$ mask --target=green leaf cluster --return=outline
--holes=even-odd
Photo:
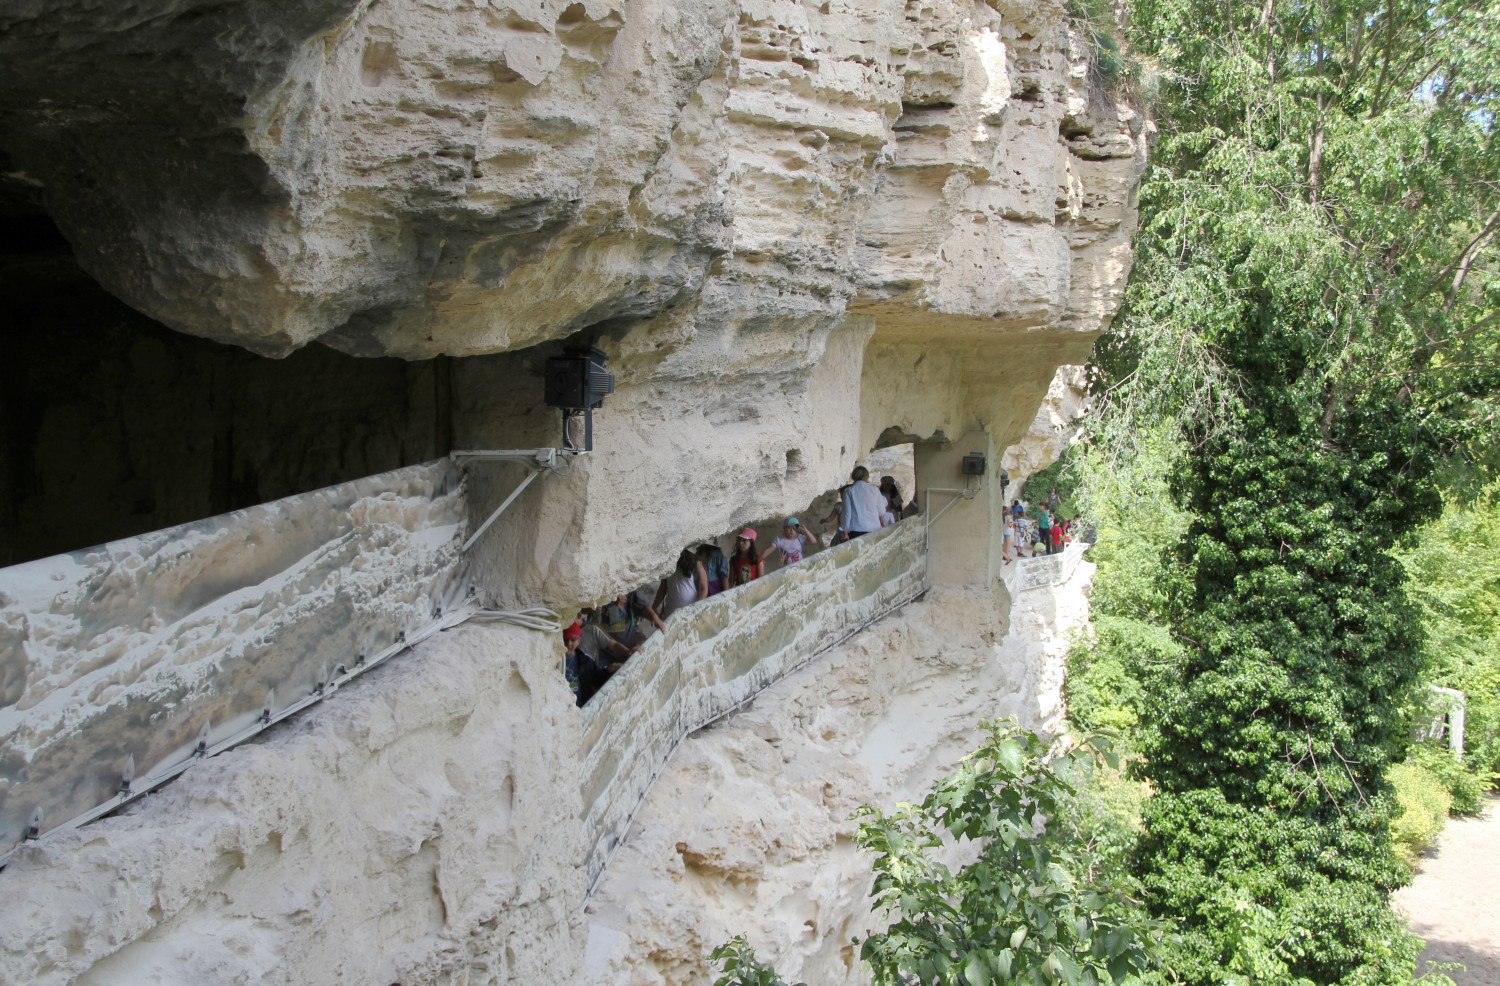
[[[789,986],[771,966],[760,961],[742,934],[715,948],[710,954],[710,958],[721,967],[721,974],[715,981],[714,986]]]
[[[1420,742],[1410,749],[1405,764],[1421,769],[1441,787],[1449,802],[1445,814],[1462,815],[1477,815],[1483,810],[1485,793],[1493,775],[1477,773],[1458,758],[1456,754],[1445,745],[1437,742]]]
[[[887,930],[867,937],[860,949],[878,984],[916,982],[961,986],[986,986],[991,983],[1080,984],[1124,983],[1154,968],[1165,929],[1140,908],[1132,880],[1100,854],[1089,852],[1089,833],[1101,827],[1098,814],[1080,807],[1072,777],[1113,756],[1107,740],[1096,737],[1073,749],[1051,751],[1034,734],[991,722],[985,743],[921,802],[886,812],[870,807],[862,808],[858,844],[874,855],[875,880],[872,893],[877,908],[893,919]]]
[[[1455,812],[1469,812],[1477,807],[1469,787],[1490,788],[1500,770],[1500,485],[1491,485],[1471,498],[1449,497],[1441,516],[1407,540],[1399,554],[1411,584],[1411,593],[1422,616],[1431,683],[1464,691],[1467,701],[1464,769],[1473,778],[1469,784],[1456,778],[1449,785],[1455,799]],[[1425,763],[1446,778],[1452,771],[1441,764]]]
[[[1095,352],[1101,411],[1094,444],[1125,460],[1162,426],[1179,438],[1169,489],[1191,522],[1162,557],[1135,620],[1167,627],[1179,652],[1147,660],[1101,633],[1105,649],[1141,690],[1131,704],[1142,755],[1140,770],[1152,788],[1137,863],[1153,912],[1182,922],[1172,968],[1190,982],[1392,983],[1410,980],[1417,944],[1386,901],[1407,875],[1390,832],[1395,801],[1387,774],[1404,757],[1430,654],[1393,547],[1440,510],[1439,478],[1494,461],[1495,399],[1500,390],[1500,270],[1494,240],[1500,225],[1500,149],[1493,121],[1500,77],[1500,3],[1474,2],[1136,0],[1129,15],[1133,53],[1160,77],[1155,112],[1160,132],[1143,195],[1137,258],[1117,332]]]
[[[1173,501],[1166,478],[1183,455],[1181,446],[1165,428],[1160,427],[1136,441],[1137,454],[1125,460],[1112,457],[1110,447],[1093,441],[1071,447],[1063,457],[1060,483],[1095,527],[1099,538],[1087,556],[1096,567],[1090,603],[1091,627],[1070,645],[1065,691],[1069,722],[1085,732],[1117,731],[1132,750],[1140,749],[1144,694],[1142,683],[1149,675],[1179,664],[1183,649],[1167,628],[1165,578],[1170,560],[1168,549],[1185,534],[1191,516]]]
[[[1444,825],[1452,806],[1452,797],[1443,781],[1435,774],[1417,763],[1409,761],[1392,766],[1387,776],[1393,788],[1398,808],[1391,821],[1391,834],[1396,843],[1398,856],[1408,866],[1414,868],[1421,853],[1433,843]]]

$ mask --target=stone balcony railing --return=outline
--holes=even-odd
[[[743,705],[751,697],[865,626],[927,591],[927,519],[915,516],[874,534],[812,555],[800,562],[678,612],[605,686],[583,710],[582,778],[587,878],[592,886],[627,830],[635,811],[682,738]]]
[[[460,548],[467,512],[462,470],[443,458],[214,517],[0,570],[0,864],[18,842],[91,820],[329,693],[343,680],[406,648],[464,600],[467,585]]]
[[[344,681],[464,616],[467,579],[461,548],[467,509],[462,471],[442,459],[67,555],[0,569],[0,866],[19,842],[95,819],[322,698]],[[927,590],[927,521],[920,516],[807,559],[682,611],[583,710],[581,763],[588,880],[593,882],[654,778],[682,737],[725,714],[822,651]]]
[[[1005,568],[1002,578],[1013,599],[1018,592],[1063,584],[1071,579],[1089,544],[1079,541],[1075,541],[1068,544],[1062,553],[1019,558]]]

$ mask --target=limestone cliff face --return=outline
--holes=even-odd
[[[1079,435],[1083,418],[1090,406],[1085,367],[1065,364],[1059,368],[1025,435],[1006,451],[1002,463],[1012,478],[1011,497],[1019,497],[1025,478],[1056,462]],[[1043,490],[1035,495],[1045,496],[1047,491]]]
[[[578,725],[549,639],[509,627],[468,627],[445,635],[409,662],[392,662],[355,683],[319,716],[299,719],[268,738],[207,761],[133,810],[58,840],[33,845],[2,872],[8,919],[0,934],[0,982],[42,984],[438,983],[567,983],[577,965],[565,943],[582,938],[582,881],[572,876],[584,851],[575,820],[580,811],[577,785],[558,783],[558,751],[576,743]]]
[[[1061,726],[1066,655],[1076,632],[1087,625],[1094,566],[1085,560],[1058,568],[1067,576],[1051,586],[1007,568],[1002,609],[977,585],[942,587],[766,691],[744,712],[691,736],[652,789],[587,907],[590,935],[583,980],[594,986],[686,986],[711,980],[708,952],[740,933],[788,980],[825,986],[858,986],[870,980],[850,941],[883,926],[867,900],[873,877],[868,858],[854,847],[858,806],[921,800],[929,785],[973,749],[983,719],[1008,719],[1047,734]],[[1029,475],[1054,463],[1074,437],[1087,404],[1082,367],[1062,366],[1026,432],[1002,457],[1017,492]],[[941,569],[954,561],[939,541],[927,563]],[[950,516],[937,519],[936,526],[962,524]]]
[[[743,895],[744,841],[706,818],[687,837],[665,836],[643,815],[649,889],[640,927],[608,919],[607,908],[630,909],[628,884],[605,884],[589,968],[606,981],[697,982],[705,949],[739,928],[702,901],[736,901],[809,938],[775,946],[815,983],[853,980],[840,945],[865,880],[848,844],[847,807],[915,790],[965,744],[976,716],[1007,711],[1041,724],[1056,676],[1004,642],[1005,623],[959,616],[1008,609],[996,534],[1003,455],[1027,432],[1059,364],[1081,362],[1120,302],[1146,141],[1140,119],[1095,86],[1061,0],[273,0],[245,5],[208,0],[0,0],[0,212],[46,209],[92,277],[131,305],[174,329],[278,357],[315,341],[356,356],[453,357],[429,401],[452,414],[435,446],[509,448],[557,445],[557,417],[540,406],[540,363],[567,342],[602,346],[620,383],[596,421],[597,450],[535,483],[471,553],[473,579],[497,602],[575,606],[660,576],[684,544],[800,509],[837,484],[871,448],[915,440],[919,489],[954,486],[962,452],[986,452],[988,475],[933,529],[934,597],[919,614],[803,675],[787,705],[709,732],[665,782],[667,792],[774,787],[790,807],[739,820],[780,871]],[[0,875],[16,888],[17,915],[0,938],[0,967],[35,982],[578,982],[584,973],[576,718],[559,679],[555,640],[474,632],[428,645],[420,661],[337,697],[346,709],[215,761],[140,807],[28,854]],[[470,468],[471,521],[511,491],[514,466]],[[383,429],[355,461],[386,461]],[[828,879],[827,891],[772,891]],[[703,921],[675,922],[682,908],[703,908]]]
[[[538,408],[540,362],[559,341],[598,343],[610,353],[621,385],[600,419],[600,452],[519,505],[530,521],[482,546],[480,562],[503,600],[577,602],[659,574],[682,543],[802,505],[840,480],[863,452],[888,441],[985,433],[992,462],[1025,431],[1058,363],[1080,362],[1116,308],[1129,264],[1135,188],[1144,160],[1143,121],[1091,82],[1087,55],[1058,0],[583,0],[437,0],[419,5],[331,0],[226,5],[205,0],[152,0],[144,5],[0,1],[1,199],[42,203],[88,270],[111,291],[173,328],[278,356],[314,340],[358,355],[499,355],[453,367],[454,440],[462,447],[557,445],[556,418]],[[486,477],[497,501],[514,481],[497,470]]]
[[[867,900],[873,876],[868,859],[853,844],[858,806],[920,800],[929,785],[975,747],[980,719],[1009,717],[1031,729],[1054,729],[1060,716],[1063,665],[1071,631],[1084,625],[1093,566],[1084,561],[1066,584],[1023,592],[1005,622],[986,617],[984,595],[970,590],[941,589],[765,692],[749,710],[690,738],[658,781],[587,910],[590,924],[584,981],[596,986],[685,986],[711,981],[708,952],[740,933],[788,979],[823,986],[856,986],[870,981],[850,940],[882,926]]]
[[[355,353],[462,355],[518,348],[599,325],[646,319],[686,304],[708,315],[750,292],[778,315],[839,314],[856,297],[872,311],[924,310],[1031,327],[1065,323],[1091,331],[1110,312],[1129,245],[1122,235],[1140,157],[1139,120],[1091,90],[1060,5],[1049,0],[833,0],[443,0],[417,5],[351,0],[296,0],[240,5],[174,0],[125,5],[9,0],[0,7],[1,102],[6,191],[41,197],[93,275],[132,304],[178,329],[279,355],[315,339]]]

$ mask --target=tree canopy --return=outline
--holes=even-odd
[[[1390,547],[1439,511],[1441,481],[1487,471],[1493,462],[1500,306],[1495,239],[1500,223],[1500,155],[1493,122],[1500,65],[1500,3],[1354,2],[1226,4],[1194,0],[1138,0],[1128,14],[1133,85],[1153,103],[1159,134],[1142,196],[1136,265],[1116,334],[1102,341],[1096,358],[1103,412],[1095,431],[1125,449],[1162,422],[1174,423],[1183,447],[1171,489],[1193,520],[1162,566],[1163,615],[1181,654],[1152,667],[1142,698],[1144,773],[1153,785],[1138,864],[1156,913],[1180,920],[1186,935],[1172,966],[1190,982],[1386,983],[1409,978],[1416,945],[1386,902],[1405,874],[1390,846],[1387,768],[1409,743],[1409,708],[1425,673],[1421,623]]]

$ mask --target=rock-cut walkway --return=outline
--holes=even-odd
[[[1500,803],[1492,799],[1480,817],[1448,819],[1435,851],[1423,859],[1421,869],[1412,884],[1395,895],[1396,906],[1409,917],[1413,930],[1428,942],[1418,964],[1419,972],[1429,968],[1428,963],[1462,963],[1467,969],[1447,972],[1458,986],[1500,986]]]

